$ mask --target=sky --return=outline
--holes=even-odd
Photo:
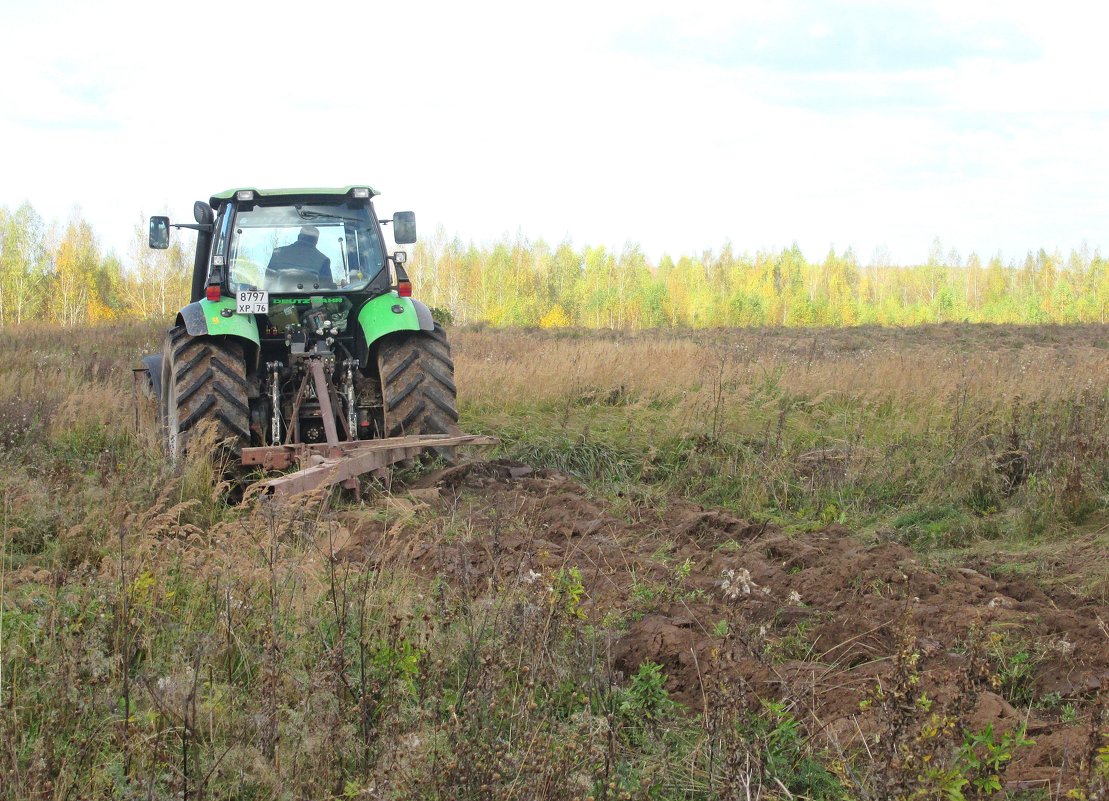
[[[140,218],[157,212],[190,222],[192,202],[231,187],[373,185],[379,214],[414,209],[423,238],[437,230],[482,244],[507,236],[621,249],[634,242],[653,260],[732,245],[738,253],[799,245],[810,259],[851,246],[864,264],[879,254],[897,263],[924,261],[936,237],[960,253],[1022,258],[1026,250],[1109,246],[1109,84],[1104,45],[1109,5],[1091,2],[896,2],[619,2],[495,3],[483,2],[179,3],[43,0],[0,0],[0,207],[29,202],[47,219],[65,220],[77,205],[104,245],[127,259]]]

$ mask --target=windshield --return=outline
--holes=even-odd
[[[258,206],[237,211],[230,241],[229,280],[231,290],[258,289],[281,293],[311,292],[320,289],[344,289],[356,291],[367,286],[384,267],[383,253],[377,229],[366,204],[342,202],[331,204],[318,203],[275,206]]]

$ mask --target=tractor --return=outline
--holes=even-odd
[[[415,214],[403,211],[381,220],[374,210],[375,189],[362,185],[338,188],[232,189],[193,204],[194,223],[173,223],[164,215],[150,218],[149,247],[168,248],[171,227],[197,231],[190,303],[180,310],[165,337],[162,353],[144,357],[141,370],[148,395],[157,402],[166,450],[174,460],[212,440],[198,435],[205,428],[215,431],[216,441],[244,464],[279,470],[299,461],[302,479],[285,485],[297,491],[322,483],[353,482],[355,476],[399,460],[436,454],[448,459],[457,445],[486,440],[459,434],[452,356],[445,333],[426,305],[413,298],[403,250],[388,251],[382,226],[390,225],[397,246],[416,242]]]

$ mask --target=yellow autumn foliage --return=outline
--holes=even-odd
[[[545,329],[569,327],[572,323],[571,319],[564,309],[560,304],[555,304],[539,321],[540,327]]]

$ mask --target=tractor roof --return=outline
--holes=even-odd
[[[346,196],[355,188],[368,188],[370,197],[379,195],[379,192],[365,184],[340,187],[316,187],[259,189],[252,187],[237,187],[212,195],[209,203],[214,209],[223,201],[232,199],[238,191],[247,190],[253,191],[256,197],[262,198],[286,196]]]

